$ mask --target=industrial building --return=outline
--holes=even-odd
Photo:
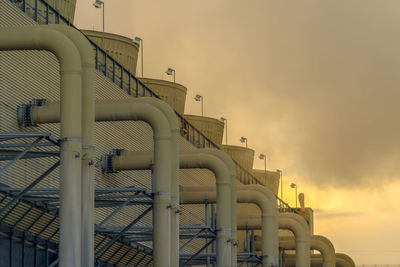
[[[313,216],[311,208],[292,208],[278,197],[279,183],[281,175],[279,171],[253,170],[254,149],[222,144],[225,123],[218,119],[185,114],[186,87],[177,83],[156,79],[135,77],[140,44],[129,38],[114,34],[76,29],[73,25],[76,0],[0,0],[0,254],[0,266],[216,266],[220,267],[231,266],[356,266],[349,256],[336,252],[330,241],[313,233]]]

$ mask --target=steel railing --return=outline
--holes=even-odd
[[[97,70],[112,81],[128,94],[134,97],[155,97],[161,99],[158,95],[153,92],[139,80],[128,70],[120,64],[95,43],[86,37],[94,48],[95,52],[95,65]],[[40,24],[62,24],[70,26],[78,30],[75,26],[64,17],[53,7],[43,0],[8,0],[21,9],[25,13],[35,21]],[[181,130],[181,134],[185,139],[198,148],[211,148],[222,149],[214,143],[191,124],[180,114],[176,113],[179,119]],[[237,168],[238,177],[239,181],[245,184],[264,184],[255,177],[235,161]],[[276,196],[280,209],[295,211],[288,204]]]

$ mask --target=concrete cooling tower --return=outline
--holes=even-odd
[[[224,127],[224,123],[217,119],[208,117],[193,115],[184,115],[184,118],[201,132],[214,143],[219,146],[222,144],[223,135]]]

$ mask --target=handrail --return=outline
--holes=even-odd
[[[134,97],[155,97],[159,99],[161,98],[152,91],[132,74],[101,48],[92,41],[85,35],[95,50],[95,68],[105,76],[110,79],[128,94]],[[39,24],[62,24],[70,26],[79,31],[75,26],[64,17],[55,9],[43,0],[8,0],[18,7]],[[175,112],[179,119],[181,134],[185,139],[198,148],[211,148],[222,149],[214,143],[189,122],[180,114]],[[265,185],[235,161],[237,167],[238,177],[239,181],[245,184],[258,184]],[[288,204],[275,195],[277,199],[280,209],[294,210]]]

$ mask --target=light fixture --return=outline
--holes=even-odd
[[[241,143],[245,143],[246,145],[246,149],[248,147],[247,138],[245,137],[241,137],[240,141]]]
[[[105,24],[105,18],[104,14],[105,14],[104,2],[100,0],[95,0],[95,3],[94,1],[93,6],[96,8],[101,8],[102,6],[102,47],[103,51],[105,49],[104,46],[104,40]]]
[[[268,184],[267,183],[267,177],[266,162],[266,155],[261,153],[260,153],[258,157],[259,159],[264,160],[264,185]]]
[[[198,94],[196,94],[195,98],[194,96],[195,101],[201,101],[201,116],[203,116],[203,96]]]
[[[144,77],[143,74],[143,48],[144,50],[143,43],[143,39],[139,37],[136,36],[133,41],[140,46],[141,54],[141,74],[142,78]]]
[[[225,142],[226,140],[226,146],[228,142],[228,120],[226,118],[222,117],[221,116],[220,121],[223,121],[221,122],[225,123],[225,127],[226,135],[225,140],[226,138]]]
[[[295,193],[296,205],[296,212],[298,207],[297,200],[297,184],[293,183],[291,183],[290,187],[295,189]]]
[[[95,6],[97,8],[101,8],[101,7],[104,3],[104,2],[100,0],[96,0],[93,4],[93,6]]]

